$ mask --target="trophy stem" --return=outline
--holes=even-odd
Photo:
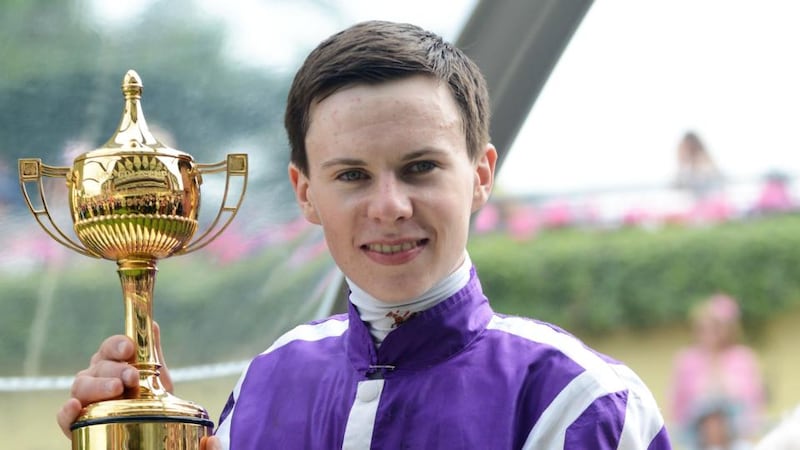
[[[122,399],[108,400],[87,405],[71,428],[73,450],[131,450],[135,449],[170,450],[201,450],[205,439],[212,433],[213,424],[202,407],[174,396],[165,390],[159,379],[161,364],[155,343],[152,316],[152,300],[157,269],[156,259],[145,257],[127,257],[118,261],[118,272],[122,286],[125,309],[125,333],[135,344],[135,354],[130,363],[139,370],[139,389],[126,391]]]
[[[118,272],[122,286],[125,309],[125,334],[134,341],[135,349],[135,355],[131,364],[139,370],[140,378],[140,386],[138,392],[127,393],[126,398],[156,398],[162,396],[166,393],[158,378],[161,365],[155,345],[152,316],[153,292],[157,271],[155,259],[125,259],[118,261]]]

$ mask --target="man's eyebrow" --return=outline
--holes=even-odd
[[[355,158],[341,157],[343,158],[334,158],[324,162],[320,165],[323,169],[338,166],[366,166],[367,164],[364,160]],[[447,154],[447,152],[439,149],[426,148],[404,154],[400,161],[411,161],[420,158]]]
[[[424,157],[428,157],[447,154],[447,152],[439,149],[431,148],[425,148],[408,153],[402,157],[402,161],[409,161],[420,158]]]
[[[323,162],[321,165],[322,168],[327,168],[337,166],[362,166],[366,165],[365,161],[360,159],[350,158],[336,158]]]

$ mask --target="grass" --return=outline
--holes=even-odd
[[[68,394],[67,390],[18,393],[0,393],[0,435],[5,437],[3,448],[18,450],[48,450],[69,448],[69,443],[56,426],[55,415]],[[594,337],[586,342],[599,350],[625,362],[641,376],[650,388],[667,416],[665,398],[671,370],[672,357],[679,348],[689,343],[688,330],[681,328],[669,328],[640,333],[620,333],[607,335],[601,338]],[[761,358],[765,376],[771,395],[769,410],[770,416],[774,418],[800,402],[800,379],[796,375],[800,370],[800,360],[797,356],[796,346],[800,339],[800,309],[773,321],[758,341],[753,344]],[[182,398],[196,402],[206,407],[211,417],[216,423],[229,393],[239,377],[235,376],[211,380],[186,382],[178,386],[176,394]]]
[[[68,397],[68,390],[63,391],[44,391],[20,393],[0,393],[0,429],[5,442],[1,448],[19,450],[49,450],[70,448],[70,443],[57,426],[55,417],[62,404]],[[183,399],[195,402],[206,408],[212,420],[216,423],[227,398],[239,376],[235,376],[210,380],[186,382],[178,386],[176,394]]]

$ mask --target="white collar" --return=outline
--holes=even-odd
[[[449,275],[441,280],[426,292],[401,304],[393,304],[382,301],[372,296],[358,286],[349,278],[345,278],[351,292],[349,298],[358,311],[361,320],[367,324],[376,346],[380,346],[388,333],[417,313],[428,309],[454,294],[466,285],[469,281],[472,264],[469,255],[465,251],[465,257],[460,266]]]

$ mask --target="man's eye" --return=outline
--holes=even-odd
[[[356,181],[361,180],[366,178],[366,176],[363,172],[356,170],[347,170],[349,171],[342,172],[337,175],[337,180],[344,181]]]
[[[408,171],[412,173],[422,173],[429,172],[435,169],[437,166],[434,162],[430,161],[418,161],[409,165]]]

